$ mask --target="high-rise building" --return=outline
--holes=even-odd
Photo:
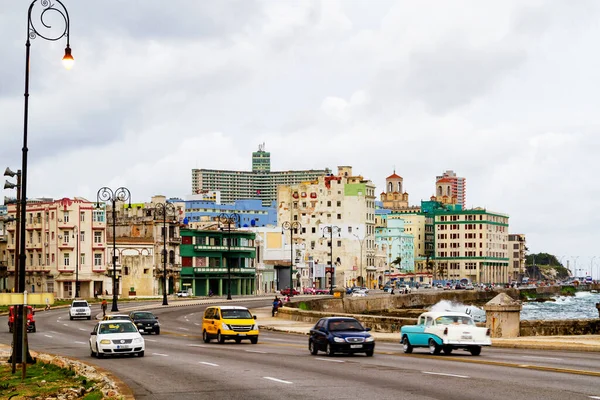
[[[509,256],[509,264],[510,278],[514,281],[521,281],[522,278],[525,272],[526,262],[526,238],[524,234],[508,234]]]
[[[441,197],[445,196],[449,199],[455,197],[458,204],[462,205],[463,210],[466,208],[466,179],[463,177],[458,177],[453,170],[447,170],[440,176],[436,176],[436,197]],[[448,204],[452,202],[448,200]]]
[[[199,193],[206,191],[218,190],[221,194],[221,203],[226,204],[233,204],[235,200],[254,199],[261,199],[264,206],[270,206],[271,202],[277,200],[277,185],[292,185],[315,180],[331,171],[327,168],[320,170],[278,171],[270,171],[270,153],[265,151],[262,144],[258,151],[252,153],[252,171],[213,170],[207,169],[192,169],[192,193]]]

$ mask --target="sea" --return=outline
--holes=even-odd
[[[554,301],[536,302],[523,302],[523,307],[520,316],[521,320],[561,320],[595,318],[599,318],[598,310],[596,308],[596,303],[600,303],[600,293],[584,292],[578,292],[573,296],[555,296]],[[481,307],[443,300],[431,307],[429,311],[454,311],[465,312],[473,316],[476,322],[485,322],[485,312]]]

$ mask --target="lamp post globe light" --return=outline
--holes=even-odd
[[[330,294],[333,294],[334,276],[333,252],[333,234],[336,233],[340,237],[341,232],[341,228],[337,226],[333,225],[322,227],[323,231],[323,238],[325,238],[326,231],[329,235],[330,259],[330,278],[331,276],[330,285]]]
[[[292,297],[293,295],[293,263],[294,259],[293,254],[293,239],[294,233],[298,233],[302,228],[301,222],[296,221],[290,222],[286,221],[282,223],[282,234],[284,234],[286,230],[290,231],[290,273],[289,296]]]
[[[66,45],[63,63],[68,70],[72,66],[74,61],[71,54],[70,41],[70,21],[68,11],[60,0],[33,0],[28,8],[26,50],[25,75],[24,112],[22,159],[20,196],[23,204],[20,208],[19,222],[20,228],[19,234],[20,238],[19,244],[18,271],[19,278],[17,292],[25,293],[25,265],[26,259],[25,246],[27,186],[27,161],[28,149],[27,145],[28,133],[28,111],[30,64],[30,51],[31,41],[38,37],[50,41],[57,41],[66,37]],[[31,358],[25,346],[25,334],[18,333],[13,349],[12,359],[21,357],[20,361],[25,365]],[[21,332],[24,325],[24,307],[21,305],[17,307],[15,330]],[[64,29],[53,30],[46,18],[50,15],[58,16],[64,23]],[[35,10],[39,18],[39,22],[31,16]],[[26,357],[26,362],[21,361]]]
[[[97,203],[96,208],[100,208],[100,201],[105,202],[110,201],[112,204],[113,237],[113,250],[112,261],[113,267],[112,280],[113,286],[112,305],[111,312],[119,311],[117,304],[116,265],[117,256],[116,255],[116,201],[124,202],[129,201],[129,208],[131,208],[131,201],[130,203],[131,195],[129,189],[124,187],[120,187],[114,191],[107,187],[102,187],[97,194]]]
[[[162,305],[168,305],[167,294],[168,287],[167,284],[167,255],[166,244],[168,231],[166,225],[167,221],[167,217],[172,217],[174,220],[177,216],[177,211],[175,206],[171,203],[157,203],[154,208],[154,217],[162,217],[163,227],[162,232],[163,230],[163,252],[162,250],[163,258],[163,301]]]
[[[236,212],[228,214],[229,213],[221,213],[218,217],[218,221],[222,223],[227,224],[228,238],[227,242],[228,244],[228,248],[226,260],[227,264],[227,271],[228,276],[227,281],[227,300],[232,300],[231,293],[231,267],[230,263],[231,241],[231,227],[232,223],[235,227],[239,227],[240,217]]]

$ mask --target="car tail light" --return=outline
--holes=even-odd
[[[491,334],[491,330],[488,328],[486,332],[486,336],[490,336]]]
[[[448,330],[447,326],[444,330],[443,334],[446,335],[448,335]]]

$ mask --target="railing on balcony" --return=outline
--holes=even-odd
[[[213,251],[217,250],[218,251],[254,251],[256,247],[250,246],[231,246],[230,248],[226,245],[194,245],[194,250],[197,251],[208,250]]]
[[[228,271],[227,267],[217,267],[219,268],[211,267],[194,267],[194,272],[197,273],[227,273]],[[229,271],[232,273],[256,273],[256,269],[252,268],[239,268],[235,267],[237,268],[231,268]]]

